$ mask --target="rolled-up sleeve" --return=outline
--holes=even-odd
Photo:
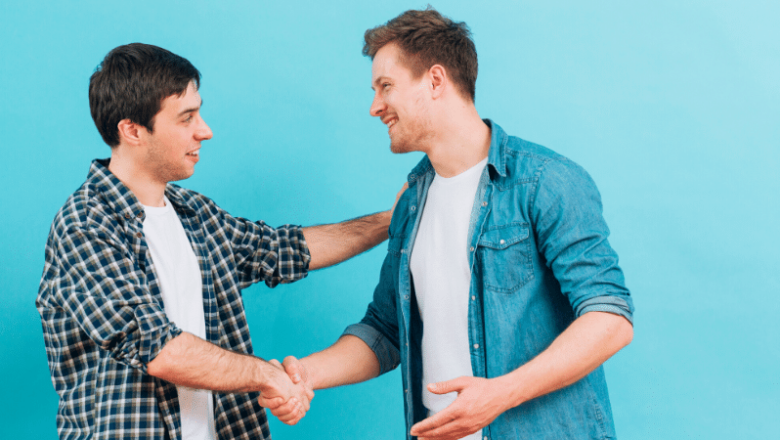
[[[569,160],[551,160],[541,167],[531,213],[537,234],[539,249],[561,286],[561,290],[567,297],[577,317],[592,311],[608,312],[622,316],[632,322],[634,309],[629,290],[625,286],[624,275],[618,264],[618,256],[608,241],[609,230],[602,214],[601,198],[594,182],[584,169]]]
[[[277,228],[270,227],[263,221],[252,221],[239,217],[234,217],[214,204],[212,200],[206,200],[215,215],[205,225],[208,233],[217,235],[224,234],[232,247],[232,253],[235,257],[240,286],[242,290],[252,284],[263,281],[270,287],[293,282],[307,277],[311,257],[304,235],[302,227],[294,225],[284,225]]]
[[[397,258],[388,252],[381,270],[379,283],[375,289],[372,302],[368,306],[366,313],[361,321],[346,328],[343,335],[353,335],[363,340],[374,352],[380,364],[380,374],[386,373],[396,368],[400,364],[399,333],[393,271],[394,265],[393,258]],[[393,245],[392,237],[389,246]]]
[[[53,280],[51,288],[55,302],[81,329],[98,346],[109,353],[113,359],[134,368],[146,371],[146,365],[157,356],[167,342],[180,334],[181,330],[168,320],[161,303],[152,297],[144,280],[140,279],[143,274],[134,267],[134,263],[119,246],[114,244],[99,232],[75,227],[69,229],[55,241],[60,276]]]

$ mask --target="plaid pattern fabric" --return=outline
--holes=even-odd
[[[131,191],[108,170],[108,160],[96,160],[92,164],[86,181],[66,202],[54,219],[45,250],[45,264],[36,303],[42,322],[45,343],[53,385],[60,398],[57,419],[58,432],[61,439],[181,439],[181,428],[177,393],[175,385],[146,374],[146,366],[168,341],[182,332],[165,315],[158,281],[143,233],[144,210]],[[310,257],[301,227],[287,225],[274,229],[265,224],[231,216],[200,194],[169,184],[165,193],[178,215],[191,243],[201,269],[207,340],[224,348],[246,354],[253,353],[240,290],[261,280],[271,287],[305,278]],[[219,438],[269,439],[270,435],[265,412],[257,403],[258,393],[231,394],[214,392],[216,430]]]

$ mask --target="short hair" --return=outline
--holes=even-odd
[[[94,122],[104,141],[113,148],[119,144],[118,122],[126,119],[143,126],[152,133],[155,115],[160,111],[163,99],[173,95],[180,96],[185,93],[190,82],[194,82],[197,88],[200,83],[200,72],[186,59],[159,47],[140,43],[133,43],[117,47],[109,52],[90,77],[89,90],[90,111]]]
[[[473,103],[475,99],[475,85],[478,71],[477,52],[469,28],[464,22],[455,22],[441,14],[429,5],[425,10],[409,10],[390,20],[386,24],[367,30],[364,37],[363,55],[368,56],[373,60],[377,52],[387,44],[394,43],[398,45],[404,56],[404,60],[414,76],[418,77],[436,64],[441,64],[448,72],[451,78],[464,97],[470,97]]]

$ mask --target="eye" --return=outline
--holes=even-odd
[[[192,116],[191,113],[186,119],[185,117],[184,122],[190,122],[192,120]]]
[[[383,83],[382,86],[384,88],[386,88],[391,85],[388,83]]]

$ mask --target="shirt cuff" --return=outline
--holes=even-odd
[[[586,313],[595,311],[600,312],[606,312],[625,317],[633,326],[633,317],[632,308],[626,300],[620,297],[612,296],[597,296],[584,301],[578,306],[575,312],[577,317],[579,317]]]
[[[181,334],[182,330],[166,318],[161,308],[155,305],[144,305],[136,308],[135,315],[138,327],[135,331],[128,334],[120,333],[121,338],[114,348],[110,350],[115,359],[145,373],[147,372],[147,364],[152,361],[169,341]]]
[[[388,372],[396,368],[400,363],[400,355],[398,349],[380,332],[372,326],[361,323],[348,326],[345,330],[342,335],[352,335],[357,337],[364,341],[375,354],[380,364],[380,375]]]

